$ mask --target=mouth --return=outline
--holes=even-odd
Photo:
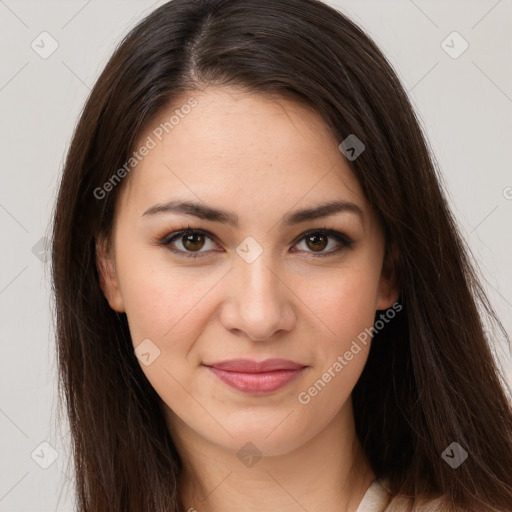
[[[274,392],[286,386],[299,376],[307,366],[293,361],[281,359],[270,359],[260,362],[244,359],[231,360],[212,363],[203,363],[211,372],[223,382],[233,388],[243,392],[255,395],[262,395]]]

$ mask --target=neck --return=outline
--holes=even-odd
[[[209,441],[191,429],[168,409],[166,413],[171,432],[185,469],[180,477],[180,498],[186,511],[211,512],[232,512],[241,510],[263,512],[267,511],[294,512],[305,510],[309,512],[325,511],[354,512],[375,476],[368,464],[356,435],[351,400],[349,399],[323,430],[293,450],[281,455],[263,456],[254,464],[246,466],[235,453]]]

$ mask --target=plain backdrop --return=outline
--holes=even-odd
[[[56,429],[56,373],[50,295],[49,265],[45,242],[62,166],[74,127],[88,93],[118,42],[137,22],[163,2],[115,0],[45,1],[0,0],[0,24],[2,63],[0,69],[1,149],[0,224],[1,228],[0,303],[1,320],[0,397],[0,512],[73,511],[68,429],[65,423]],[[486,289],[508,332],[512,337],[512,177],[511,168],[512,126],[512,6],[510,0],[437,1],[427,0],[350,0],[329,3],[346,13],[376,41],[396,70],[408,92],[442,170],[444,184],[451,205],[480,268]],[[43,37],[48,51],[54,39],[59,47],[46,59],[31,46]],[[512,383],[508,348],[500,344],[495,350]]]

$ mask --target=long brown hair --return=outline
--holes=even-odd
[[[371,39],[343,14],[316,0],[173,0],[155,10],[123,39],[97,81],[83,109],[67,155],[54,214],[52,256],[60,392],[70,423],[79,512],[124,511],[176,512],[181,509],[178,484],[182,464],[165,423],[159,397],[142,372],[130,338],[126,315],[111,310],[100,288],[94,246],[99,236],[110,237],[116,200],[123,182],[99,199],[96,193],[129,158],[136,142],[150,120],[175,99],[213,85],[233,85],[258,94],[277,95],[302,102],[320,114],[340,142],[353,133],[365,144],[365,151],[349,164],[383,226],[388,254],[395,253],[402,310],[395,320],[375,333],[367,364],[352,394],[357,433],[375,476],[389,479],[391,493],[413,496],[445,494],[454,509],[509,511],[512,503],[512,410],[505,393],[505,383],[490,349],[497,335],[508,337],[479,283],[476,266],[447,205],[437,166],[398,76]],[[468,452],[468,458],[454,470],[440,455],[454,441]]]

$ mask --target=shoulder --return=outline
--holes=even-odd
[[[447,504],[449,500],[442,495],[432,499],[421,499],[417,498],[415,504],[413,499],[402,496],[398,496],[392,497],[388,491],[387,482],[379,480],[374,480],[366,492],[356,512],[447,512],[449,509]]]

